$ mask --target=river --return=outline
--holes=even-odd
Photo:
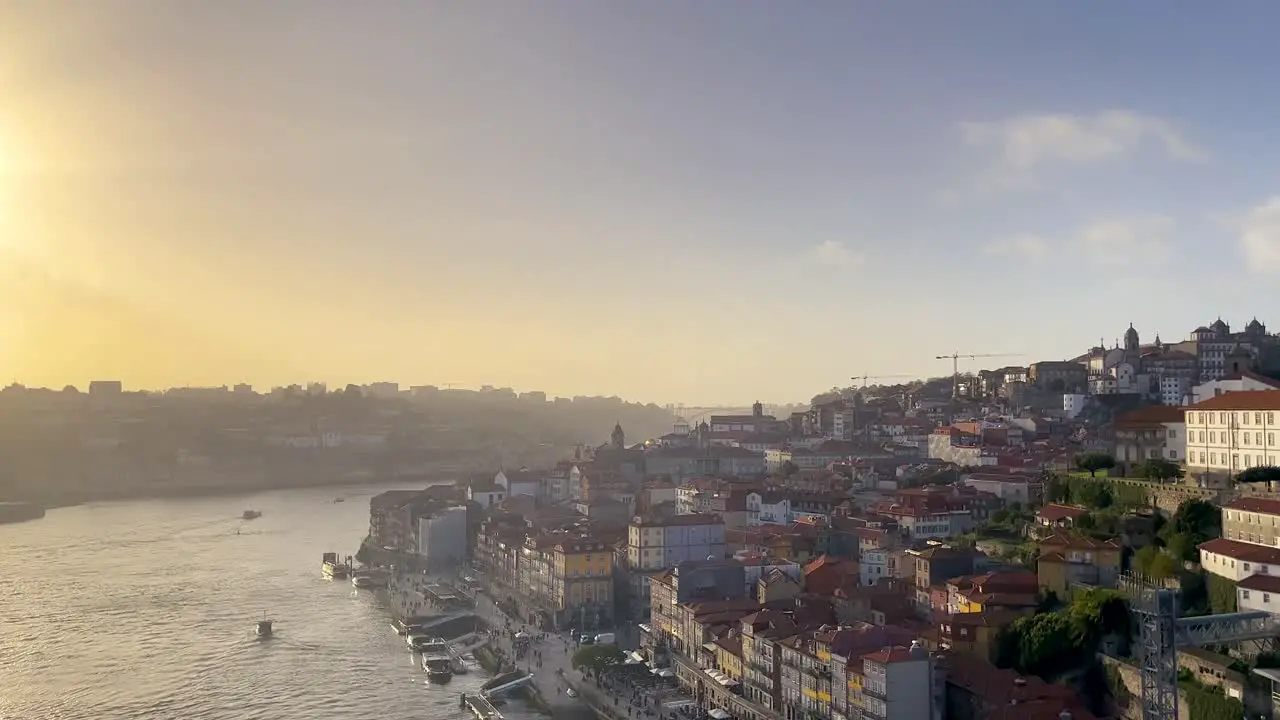
[[[368,498],[388,488],[364,487],[268,492],[249,496],[101,503],[51,510],[43,520],[0,526],[0,543],[9,558],[0,587],[0,714],[5,720],[107,720],[133,718],[156,720],[300,720],[470,718],[458,705],[459,693],[477,690],[484,675],[457,676],[447,685],[431,685],[389,626],[388,602],[377,593],[355,590],[349,582],[325,581],[320,574],[321,552],[353,553],[368,527]],[[254,636],[254,622],[266,612],[276,621],[276,637],[262,642]],[[514,702],[503,711],[512,720],[530,720],[534,713]],[[262,511],[262,518],[246,522],[239,517],[246,508]]]

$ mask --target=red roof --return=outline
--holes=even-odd
[[[1270,593],[1280,593],[1280,576],[1264,574],[1254,574],[1238,582],[1238,587],[1242,589],[1258,591]]]
[[[1259,513],[1275,515],[1280,515],[1280,499],[1248,497],[1244,497],[1232,501],[1223,506],[1224,509],[1240,510]]]
[[[1037,515],[1038,518],[1052,522],[1056,522],[1066,519],[1074,520],[1088,513],[1087,509],[1079,507],[1056,504],[1048,504],[1041,508]]]
[[[866,660],[883,664],[897,663],[911,661],[912,659],[909,648],[903,647],[887,647],[879,651],[861,656]],[[926,656],[920,659],[927,659],[927,654]]]
[[[1228,392],[1187,407],[1186,410],[1275,410],[1280,409],[1280,390],[1263,390],[1259,391],[1248,391]]]
[[[1115,422],[1116,427],[1143,427],[1157,425],[1164,423],[1179,423],[1184,422],[1185,414],[1184,408],[1180,406],[1150,405],[1120,415]]]
[[[1200,550],[1242,561],[1263,564],[1275,564],[1280,565],[1280,548],[1276,548],[1223,538],[1217,538],[1198,545]]]

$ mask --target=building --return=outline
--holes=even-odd
[[[725,526],[722,519],[717,515],[687,514],[650,518],[634,517],[628,528],[627,559],[631,569],[645,571],[674,567],[682,562],[693,560],[719,559],[725,557]]]
[[[1066,393],[1081,392],[1088,386],[1089,370],[1087,366],[1078,362],[1070,361],[1042,361],[1030,365],[1028,369],[1029,382],[1039,390],[1054,393]]]
[[[914,641],[910,647],[891,647],[862,656],[861,705],[864,717],[892,720],[928,720],[934,716],[933,667],[928,654],[921,643]]]
[[[1036,515],[1036,522],[1043,527],[1058,528],[1070,528],[1074,526],[1075,521],[1089,512],[1086,508],[1059,504],[1048,504],[1039,509]]]
[[[1038,584],[1044,590],[1053,592],[1060,598],[1067,598],[1073,585],[1081,584],[1097,587],[1114,588],[1121,570],[1122,547],[1115,539],[1102,541],[1084,536],[1059,533],[1041,540],[1037,565]]]
[[[559,531],[528,536],[518,557],[519,593],[531,611],[542,613],[544,624],[558,629],[573,626],[584,628],[599,627],[611,617],[613,598],[612,556],[607,543],[601,539],[580,533]]]
[[[1151,459],[1161,459],[1180,464],[1185,459],[1187,445],[1184,408],[1161,405],[1150,405],[1120,415],[1115,421],[1115,460],[1131,467]]]
[[[1280,615],[1280,575],[1259,574],[1249,576],[1238,582],[1236,587],[1237,599],[1237,610],[1241,612],[1252,611],[1263,611]]]
[[[967,549],[954,548],[947,546],[935,546],[921,550],[908,550],[906,554],[914,560],[915,603],[918,610],[927,610],[930,606],[930,589],[936,586],[941,586],[947,579],[968,575],[972,575],[985,569],[987,562],[987,557],[981,553]]]
[[[1280,390],[1260,390],[1225,393],[1184,408],[1187,440],[1186,462],[1188,474],[1198,479],[1204,487],[1223,486],[1229,478],[1248,468],[1277,465],[1280,460],[1280,448],[1277,444],[1276,422],[1280,404]]]
[[[1215,380],[1208,380],[1194,387],[1191,392],[1191,404],[1197,404],[1204,401],[1227,393],[1236,392],[1271,390],[1280,389],[1280,381],[1258,374],[1247,369]]]
[[[1043,481],[1036,476],[996,473],[971,473],[962,476],[963,484],[981,492],[989,493],[1009,504],[1018,503],[1024,506],[1039,502],[1043,489]]]
[[[946,612],[950,614],[997,612],[1033,612],[1038,604],[1038,583],[1036,574],[1029,571],[989,572],[979,576],[964,576],[948,580],[946,584],[948,596]]]
[[[1276,527],[1280,521],[1280,500],[1270,498],[1247,497],[1234,500],[1222,506],[1222,538],[1251,543],[1255,543],[1269,547],[1280,547],[1280,527]]]
[[[694,477],[717,476],[753,477],[763,475],[766,471],[764,454],[746,448],[716,445],[685,447],[657,447],[644,453],[644,469],[646,477],[653,478],[665,477],[677,480]]]
[[[417,520],[416,545],[417,554],[423,558],[427,570],[436,572],[455,569],[466,560],[468,546],[467,523],[467,509],[463,506],[453,506],[431,511],[427,514],[419,516]]]
[[[1256,574],[1267,575],[1280,575],[1280,548],[1266,546],[1224,538],[1215,538],[1199,545],[1201,567],[1207,572],[1237,582]]]

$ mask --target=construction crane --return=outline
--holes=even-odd
[[[1010,357],[1018,357],[1018,355],[1010,354],[971,354],[953,353],[949,355],[940,355],[935,357],[940,360],[947,359],[951,359],[953,363],[953,380],[952,399],[958,398],[958,360],[962,358],[967,359]]]
[[[852,376],[850,379],[854,381],[862,381],[862,387],[866,388],[868,380],[879,380],[897,378],[905,378],[912,377],[911,375],[903,374],[895,374],[891,375],[887,375],[873,376],[869,375],[857,376]]]

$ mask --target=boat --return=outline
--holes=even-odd
[[[340,561],[336,553],[323,553],[322,568],[322,573],[325,578],[330,579],[345,579],[351,574],[351,569],[349,565]]]
[[[351,578],[352,584],[359,589],[374,589],[387,586],[386,580],[367,575],[356,575]]]
[[[345,498],[340,496],[335,498],[333,501],[335,503],[340,503],[345,502]]]
[[[255,634],[260,638],[268,638],[273,636],[273,620],[267,618],[264,613],[264,618],[256,622]]]
[[[253,510],[245,510],[242,514],[242,520],[251,520],[259,518],[263,514],[259,511]]]
[[[448,682],[454,674],[451,654],[447,642],[441,637],[430,637],[421,643],[422,658],[421,662],[430,682],[443,683]]]

